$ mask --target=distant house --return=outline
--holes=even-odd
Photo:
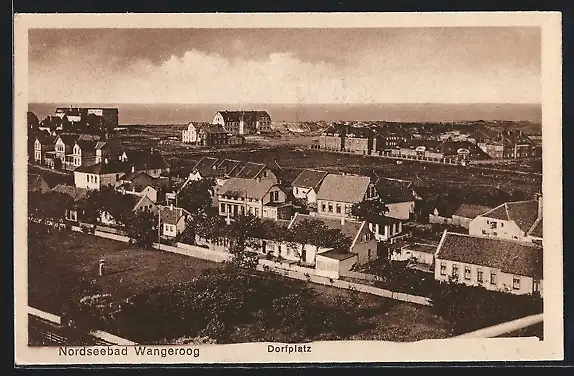
[[[324,179],[328,174],[328,172],[311,169],[305,169],[299,174],[292,184],[293,192],[293,197],[304,200],[308,203],[317,203],[317,193]]]
[[[296,224],[306,220],[318,220],[322,222],[330,229],[338,229],[350,240],[351,244],[348,249],[335,250],[333,253],[354,255],[358,258],[354,261],[359,264],[365,264],[377,258],[377,243],[366,222],[348,219],[343,218],[339,219],[307,215],[298,213],[295,214],[288,227],[293,228]],[[310,247],[304,247],[300,246],[301,261],[311,264],[315,264],[315,262],[322,262],[329,266],[332,262],[318,257],[321,256],[329,258],[329,255],[320,254],[321,249],[314,245]],[[341,261],[339,255],[333,255],[333,259]]]
[[[364,200],[373,199],[377,197],[377,193],[374,185],[369,177],[365,176],[330,174],[324,178],[317,194],[317,214],[322,216],[339,217],[352,217],[351,209],[353,204],[356,204]]]
[[[147,196],[136,196],[126,195],[125,199],[130,201],[129,202],[132,207],[131,212],[138,212],[145,211],[155,213],[157,214],[159,209],[157,205]],[[114,226],[118,224],[116,219],[107,211],[102,211],[98,219],[99,223],[105,225],[109,225]]]
[[[120,181],[120,177],[126,173],[129,166],[122,162],[118,161],[111,161],[105,160],[104,162],[86,166],[80,166],[74,170],[74,183],[76,187],[96,190],[100,190],[102,187],[107,185],[114,186]]]
[[[229,139],[230,135],[221,124],[197,123],[189,123],[187,129],[182,132],[182,141],[185,143],[191,143],[202,146],[208,146],[225,145],[229,144]]]
[[[67,156],[64,164],[66,169],[72,170],[83,165],[87,166],[92,165],[97,163],[96,152],[96,146],[101,142],[93,140],[86,140],[78,139],[75,143],[73,147],[73,152],[71,156]]]
[[[81,135],[73,134],[63,134],[65,133],[59,135],[56,139],[55,144],[55,158],[58,160],[55,166],[55,168],[59,169],[65,166],[67,161],[69,165],[72,165],[73,157],[73,149],[75,144],[79,139]]]
[[[229,178],[222,186],[217,189],[217,199],[219,207],[219,215],[231,218],[240,215],[245,215],[250,214],[260,218],[281,219],[285,219],[290,218],[291,205],[286,202],[286,193],[276,183],[269,179],[258,180],[241,178]]]
[[[168,173],[170,169],[167,163],[159,150],[152,149],[148,150],[133,150],[125,151],[120,155],[119,160],[128,164],[132,172],[144,172],[153,177],[156,178],[160,177],[163,173]]]
[[[486,236],[528,242],[542,243],[542,222],[543,218],[542,203],[542,197],[540,194],[537,200],[509,202],[502,204],[491,210],[479,215],[469,222],[469,235]]]
[[[375,184],[379,198],[386,204],[388,211],[385,215],[392,218],[403,220],[408,220],[415,212],[415,201],[422,199],[415,191],[412,181],[390,178],[379,178]]]
[[[111,151],[110,147],[108,143],[104,141],[98,141],[95,146],[96,156],[95,163],[99,163],[103,162],[106,158],[110,158],[111,156]]]
[[[61,193],[69,195],[73,200],[74,204],[71,209],[66,209],[65,218],[66,220],[74,222],[80,221],[84,211],[84,200],[87,196],[88,190],[86,189],[60,184],[53,188],[52,191]]]
[[[513,159],[539,157],[538,151],[536,143],[520,131],[509,130],[501,131],[490,129],[483,129],[474,133],[472,137],[476,142],[477,146],[492,158],[497,159]]]
[[[484,206],[476,205],[462,204],[456,211],[452,216],[452,225],[463,227],[468,229],[471,221],[478,216],[483,214],[491,210],[492,208]]]
[[[55,152],[55,144],[56,138],[52,136],[47,136],[43,134],[36,136],[34,143],[34,161],[39,164],[46,164],[46,153],[51,151],[53,155],[51,159],[53,161],[55,155],[54,150]]]
[[[159,218],[161,229],[161,233],[164,237],[169,238],[175,238],[185,230],[186,226],[186,221],[190,214],[187,210],[171,205],[169,206],[161,206],[159,213]]]
[[[45,193],[51,191],[51,189],[47,182],[45,180],[41,175],[37,174],[28,173],[28,191],[40,191],[38,192]]]
[[[224,127],[225,130],[233,135],[243,135],[267,132],[271,130],[271,116],[265,111],[218,111],[213,118],[212,124],[218,124]]]
[[[531,294],[535,292],[542,292],[543,253],[542,248],[531,244],[516,241],[454,233],[445,231],[440,242],[435,255],[435,279],[441,281],[453,281],[471,286],[481,286],[489,290],[503,291],[514,294]]]
[[[192,171],[190,172],[188,180],[193,181],[198,181],[207,178],[214,178],[218,177],[222,175],[222,171],[217,168],[219,160],[218,158],[208,157],[203,157],[192,167]]]

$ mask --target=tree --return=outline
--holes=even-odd
[[[136,244],[147,248],[152,246],[157,236],[157,215],[149,211],[139,211],[131,214],[127,223],[126,230],[127,234],[130,238],[135,240]]]
[[[353,205],[351,211],[352,215],[361,218],[361,219],[370,223],[377,223],[380,217],[384,216],[388,211],[387,205],[378,199],[372,200],[364,200],[360,202]]]
[[[218,215],[209,215],[202,221],[197,222],[192,220],[190,224],[191,226],[186,235],[183,235],[183,238],[191,240],[194,240],[196,234],[201,237],[209,241],[213,241],[227,235],[227,226],[224,219]],[[187,225],[186,228],[187,231]]]
[[[212,199],[214,192],[214,188],[216,184],[214,179],[207,178],[197,181],[189,181],[178,193],[178,206],[184,208],[190,213],[192,217],[204,217],[210,214],[215,214],[215,209],[212,205]]]
[[[227,226],[227,234],[231,243],[229,251],[233,255],[232,264],[244,268],[255,269],[258,263],[258,258],[257,254],[251,251],[247,250],[247,247],[254,249],[260,248],[261,244],[260,240],[262,232],[262,226],[260,218],[248,214],[235,217],[233,221]]]
[[[31,134],[34,134],[37,130],[39,126],[40,122],[38,117],[32,112],[28,110],[27,115],[27,122],[28,128]]]
[[[55,221],[59,221],[65,218],[66,211],[72,208],[74,202],[72,197],[64,193],[51,191],[44,193],[34,191],[28,193],[28,214],[35,217]]]
[[[131,218],[136,199],[130,195],[124,195],[117,191],[111,186],[104,186],[98,191],[92,191],[86,199],[86,217],[91,218],[98,218],[103,211],[108,212],[118,224],[127,225]]]
[[[347,250],[350,246],[351,240],[342,233],[340,229],[333,229],[328,227],[323,221],[316,219],[305,219],[299,222],[298,222],[292,227],[290,236],[292,241],[302,244],[304,250],[309,245],[317,247],[332,248],[338,250]],[[298,257],[303,258],[299,251]]]

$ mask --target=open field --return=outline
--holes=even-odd
[[[222,265],[184,256],[152,250],[142,250],[120,242],[79,233],[53,232],[43,244],[31,244],[29,251],[29,304],[37,308],[57,314],[67,296],[81,277],[97,277],[97,263],[100,258],[104,258],[109,272],[100,280],[105,292],[113,294],[119,298],[151,290],[156,287],[188,281],[205,270],[222,268]],[[361,298],[357,308],[361,315],[359,321],[366,324],[363,330],[355,335],[355,339],[374,339],[396,341],[411,341],[432,338],[445,338],[451,334],[450,324],[434,314],[432,308],[418,306],[386,299],[366,294],[353,292]],[[335,296],[344,296],[352,292],[327,286],[307,284],[319,293],[317,298],[330,303]],[[255,340],[264,340],[267,333],[258,333],[256,328],[250,327],[238,329],[237,337]]]

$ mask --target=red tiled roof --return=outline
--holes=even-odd
[[[248,162],[237,174],[235,177],[239,178],[248,179],[254,179],[267,167],[265,164],[250,162]]]
[[[395,203],[416,201],[416,199],[413,190],[411,181],[391,178],[379,178],[375,184],[378,194],[382,201],[388,204]]]
[[[185,209],[176,207],[164,206],[160,208],[160,222],[167,224],[176,225],[179,220],[180,220],[182,216],[190,214]]]
[[[275,184],[272,180],[266,179],[259,181],[251,179],[235,178],[230,178],[217,190],[217,194],[237,197],[238,196],[258,199],[262,199],[265,195]]]
[[[542,248],[522,242],[486,237],[479,237],[456,233],[447,233],[443,235],[436,257],[440,259],[476,265],[500,269],[502,272],[541,279],[542,275],[542,267],[543,253]]]

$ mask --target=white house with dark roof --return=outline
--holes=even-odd
[[[379,197],[386,205],[389,211],[384,215],[393,218],[403,220],[408,220],[415,211],[415,201],[422,199],[415,191],[412,182],[407,180],[382,177],[376,180],[375,186]]]
[[[266,179],[259,180],[239,178],[229,178],[222,186],[217,188],[217,200],[220,215],[230,218],[240,215],[245,215],[250,214],[260,218],[283,219],[290,218],[290,212],[291,204],[286,202],[287,196],[283,189],[272,180]]]
[[[120,181],[120,177],[126,173],[129,166],[122,162],[118,161],[111,161],[105,160],[103,162],[87,166],[80,166],[74,170],[74,182],[76,187],[95,190],[99,190],[103,186],[109,185],[114,186]]]
[[[542,293],[543,267],[543,255],[542,248],[530,243],[489,237],[475,236],[445,231],[435,253],[435,279],[439,281],[452,281],[471,286],[481,286],[489,290],[498,291],[503,291],[514,294],[531,294],[535,292]]]
[[[159,219],[161,231],[162,236],[169,238],[174,238],[180,234],[185,230],[186,226],[186,221],[190,214],[187,210],[171,205],[169,206],[161,206],[159,209]]]
[[[214,124],[219,124],[223,126],[226,131],[234,135],[242,135],[266,132],[271,130],[271,116],[265,111],[229,111],[218,111],[215,115],[212,122]]]
[[[485,206],[477,205],[463,204],[452,214],[452,219],[451,224],[457,226],[462,227],[468,229],[471,221],[478,216],[483,214],[493,209]]]
[[[317,193],[324,179],[328,174],[327,172],[318,170],[310,169],[305,169],[298,175],[291,185],[293,189],[293,197],[304,200],[308,203],[313,203],[317,202]]]
[[[509,202],[502,204],[491,210],[479,215],[469,222],[469,234],[471,235],[495,237],[503,239],[516,240],[526,242],[542,243],[542,224],[543,214],[542,197],[540,194],[536,200]]]
[[[66,194],[72,198],[74,203],[72,207],[66,210],[65,215],[65,219],[71,221],[75,222],[79,220],[81,215],[82,209],[81,203],[87,196],[88,190],[83,188],[79,188],[62,184],[59,184],[52,189],[53,192],[57,192],[61,193]]]
[[[156,178],[161,176],[164,173],[169,172],[170,168],[159,150],[151,149],[146,150],[126,150],[119,156],[119,160],[130,166],[129,170],[133,172],[145,172],[149,175]]]
[[[374,235],[368,226],[367,222],[343,218],[338,219],[325,217],[314,216],[296,213],[287,228],[292,229],[296,224],[306,220],[318,220],[324,223],[328,228],[341,230],[342,234],[350,239],[351,243],[348,249],[334,250],[333,254],[331,258],[335,260],[341,260],[349,258],[354,255],[356,256],[355,262],[359,264],[365,264],[377,258],[377,242]],[[321,254],[329,249],[322,249],[314,245],[303,249],[300,244],[301,261],[314,265],[317,260],[317,256],[321,255],[328,258],[330,254]]]
[[[329,173],[323,180],[317,194],[317,215],[340,218],[352,216],[351,211],[352,205],[368,199],[374,199],[378,197],[375,187],[370,178],[366,176],[339,174],[335,174]]]

